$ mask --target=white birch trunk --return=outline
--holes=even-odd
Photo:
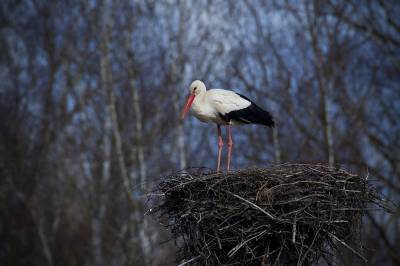
[[[36,218],[37,228],[39,236],[42,246],[44,255],[47,261],[48,266],[52,266],[54,265],[51,251],[48,241],[48,239],[45,232],[44,232],[42,219],[39,217],[37,220]]]
[[[137,252],[137,243],[134,238],[135,235],[139,233],[137,220],[135,218],[135,212],[139,210],[139,203],[134,199],[131,187],[131,184],[125,162],[122,146],[122,140],[119,128],[115,97],[112,87],[112,76],[109,55],[109,29],[112,28],[112,21],[107,12],[111,9],[111,6],[107,4],[107,0],[104,0],[102,13],[103,21],[103,27],[101,47],[101,65],[104,72],[102,70],[102,81],[104,78],[103,89],[106,96],[108,113],[110,118],[113,137],[114,139],[118,165],[122,180],[123,188],[129,203],[129,208],[126,210],[129,211],[129,217],[127,223],[128,230],[126,232],[130,235],[126,236],[130,239],[128,247],[132,252],[128,252],[126,260],[128,264],[132,264],[133,256],[137,256],[140,252]]]
[[[322,115],[322,121],[324,133],[324,140],[326,148],[327,159],[330,166],[333,166],[335,163],[335,159],[332,126],[332,122],[330,117],[329,98],[329,77],[327,77],[323,70],[323,55],[321,50],[319,46],[318,37],[315,27],[317,27],[311,19],[312,18],[308,17],[309,28],[309,32],[311,37],[311,44],[313,49],[315,65],[315,69],[318,81],[319,88],[320,92],[320,99]],[[310,16],[312,14],[306,14]],[[316,16],[316,14],[313,15]]]
[[[45,232],[44,231],[43,226],[43,222],[41,218],[43,215],[41,214],[37,215],[33,208],[31,204],[31,201],[28,201],[25,195],[16,188],[11,178],[12,177],[8,177],[8,181],[14,191],[14,192],[17,197],[26,207],[29,211],[32,219],[37,231],[43,251],[43,254],[47,262],[47,266],[52,266],[54,265],[53,258],[51,250],[49,243],[49,237],[47,237]]]
[[[330,103],[327,94],[327,92],[323,90],[324,95],[323,96],[324,105],[323,103],[324,113],[324,123],[325,121],[324,129],[328,152],[328,162],[330,166],[334,166],[335,162],[334,146],[333,141],[332,123],[330,115]]]
[[[112,28],[111,21],[107,13],[110,8],[106,3],[104,0],[103,13],[103,36],[101,46],[102,51],[100,60],[102,71],[101,75],[104,82],[103,87],[104,92],[107,98],[107,106],[110,117],[112,133],[114,138],[118,164],[124,187],[126,193],[129,200],[133,203],[136,201],[133,199],[130,186],[131,186],[130,181],[125,163],[124,157],[122,149],[122,142],[121,135],[119,129],[117,113],[115,102],[115,96],[112,87],[112,76],[110,63],[109,56],[109,29]]]
[[[131,80],[131,87],[133,91],[133,101],[134,109],[136,117],[135,121],[136,137],[137,153],[139,167],[140,177],[140,182],[142,191],[146,191],[147,187],[147,177],[146,179],[147,172],[147,168],[144,153],[143,129],[142,118],[142,114],[140,106],[140,98],[139,93],[135,87],[134,86],[134,82],[135,81]]]
[[[186,158],[185,145],[184,129],[183,124],[182,122],[179,122],[177,131],[178,137],[178,145],[179,155],[180,169],[185,169],[187,166]]]
[[[104,265],[104,261],[102,249],[103,245],[102,233],[103,227],[102,220],[103,222],[106,212],[107,194],[101,192],[103,187],[107,186],[108,182],[110,178],[111,144],[111,121],[109,112],[106,109],[105,115],[104,128],[103,147],[103,152],[102,175],[99,182],[99,191],[94,191],[97,195],[99,200],[97,202],[92,219],[91,223],[92,229],[92,242],[94,261],[94,265]],[[105,81],[105,65],[101,63],[101,72],[102,84],[106,84]]]
[[[176,146],[178,153],[178,160],[180,169],[184,169],[187,167],[186,154],[185,139],[184,130],[184,126],[182,121],[178,121],[176,128]],[[175,100],[173,104],[175,114],[179,114],[180,110],[179,99],[178,95],[175,95]]]
[[[281,163],[281,152],[279,136],[279,130],[277,124],[273,129],[273,138],[274,148],[275,162],[277,163]]]
[[[182,80],[182,75],[184,75],[185,66],[184,57],[184,50],[183,46],[184,38],[184,31],[186,11],[186,3],[183,1],[178,1],[177,4],[179,4],[179,22],[178,35],[176,39],[177,45],[177,56],[175,61],[172,65],[171,73],[173,84],[179,86]],[[176,129],[176,142],[178,153],[178,160],[180,169],[184,169],[187,168],[186,151],[185,141],[184,126],[183,122],[179,120]],[[179,103],[180,97],[180,90],[177,90],[175,94],[174,109],[175,114],[179,115],[181,107]]]
[[[147,189],[147,167],[145,159],[143,132],[143,125],[142,112],[140,104],[140,96],[138,88],[135,86],[135,82],[136,76],[134,70],[134,52],[132,46],[130,42],[130,37],[132,36],[133,30],[134,21],[132,21],[128,27],[128,31],[125,40],[125,48],[128,53],[127,57],[128,63],[128,76],[129,80],[130,90],[132,90],[132,98],[135,116],[135,150],[137,158],[137,164],[139,167],[140,186],[142,193],[146,193]],[[137,225],[137,230],[139,233],[139,238],[143,252],[145,253],[145,261],[148,262],[147,259],[151,253],[151,241],[149,235],[149,226],[146,220],[143,216],[141,212],[137,212],[137,221],[141,221]]]
[[[135,150],[137,153],[135,157],[137,156],[137,160],[139,168],[140,186],[142,191],[146,191],[147,187],[147,167],[145,159],[144,151],[143,130],[143,126],[142,111],[140,105],[140,97],[138,89],[135,85],[134,60],[134,54],[130,42],[130,37],[132,34],[132,29],[130,26],[127,36],[125,40],[125,48],[128,52],[128,74],[130,89],[132,93],[133,106],[135,115]]]
[[[100,218],[95,216],[96,217],[92,217],[91,225],[92,229],[92,239],[91,237],[92,242],[93,254],[93,259],[94,265],[97,265],[102,266],[103,264],[102,245],[102,241],[101,234],[102,226]]]

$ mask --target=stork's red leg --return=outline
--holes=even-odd
[[[228,159],[227,166],[227,170],[228,172],[230,168],[231,154],[233,143],[231,131],[231,125],[228,125],[227,127],[228,143],[227,142],[228,148]]]
[[[217,168],[217,172],[219,172],[220,168],[221,154],[223,145],[223,141],[221,131],[221,126],[219,125],[217,125],[218,131],[218,157]]]

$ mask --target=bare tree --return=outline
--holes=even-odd
[[[356,1],[219,1],[215,0],[185,1],[16,1],[5,0],[0,3],[0,173],[0,237],[5,244],[0,251],[0,264],[5,265],[168,265],[173,263],[174,253],[173,244],[163,245],[169,236],[155,220],[143,218],[148,205],[143,196],[166,174],[190,166],[214,167],[215,129],[191,119],[181,122],[179,115],[190,81],[201,78],[209,88],[219,87],[247,94],[274,114],[277,126],[273,131],[257,127],[236,127],[233,167],[265,166],[270,162],[311,161],[339,165],[365,176],[390,199],[397,203],[400,193],[400,133],[398,124],[400,89],[398,1],[365,1],[362,6]],[[398,264],[400,258],[396,252],[400,246],[398,215],[381,215],[371,212],[365,220],[365,252],[371,265]],[[338,257],[338,263],[355,263],[350,256]]]

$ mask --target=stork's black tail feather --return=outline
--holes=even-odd
[[[258,106],[256,104],[246,97],[242,95],[237,93],[240,96],[251,102],[251,105],[246,108],[230,112],[224,115],[227,119],[236,121],[242,123],[247,124],[251,124],[251,123],[264,125],[273,128],[275,125],[275,123],[272,116],[269,112],[264,110]]]

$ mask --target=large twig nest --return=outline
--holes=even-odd
[[[285,164],[264,168],[258,168],[218,174],[204,169],[191,169],[164,177],[153,195],[158,195],[161,199],[152,211],[158,214],[161,222],[170,229],[179,248],[178,263],[198,265],[272,265],[276,263],[281,265],[312,264],[324,259],[332,263],[332,257],[339,247],[348,249],[357,256],[364,260],[358,239],[362,216],[372,203],[378,207],[380,200],[365,179],[341,169],[321,165]]]

